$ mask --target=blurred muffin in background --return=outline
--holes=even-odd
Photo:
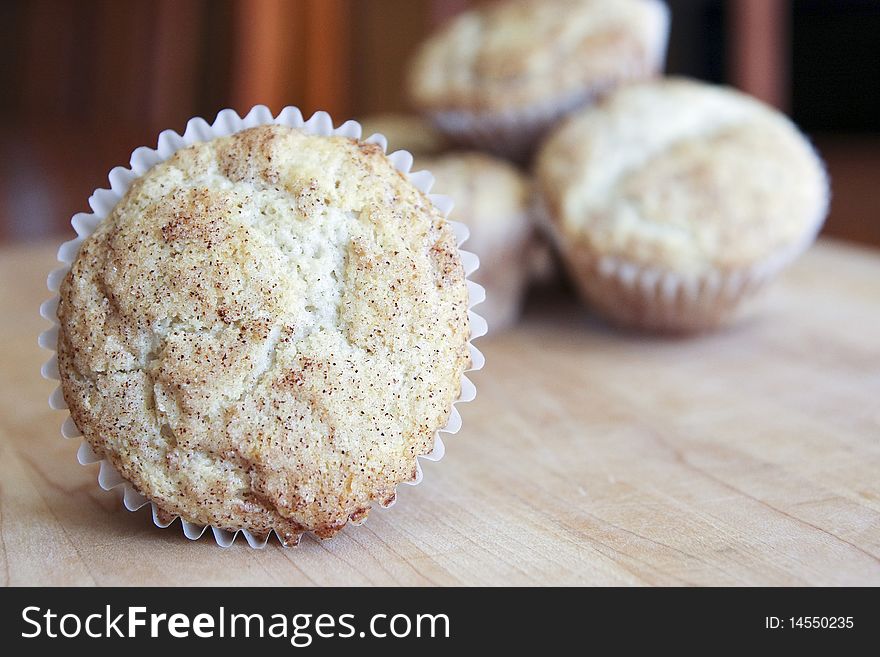
[[[637,83],[617,91],[599,105],[574,116],[552,134],[536,157],[538,215],[544,217],[576,285],[595,308],[614,322],[630,326],[671,331],[690,331],[713,327],[728,319],[745,299],[810,245],[826,214],[830,192],[823,166],[810,144],[786,116],[752,98],[730,89],[679,79]]]
[[[654,75],[663,67],[669,26],[669,10],[661,0],[506,0],[464,12],[434,34],[419,49],[409,71],[408,89],[412,102],[456,143],[489,151],[521,162],[528,159],[538,139],[564,115],[588,104],[622,82]]]
[[[399,150],[405,150],[414,155],[432,155],[446,150],[448,145],[445,137],[428,121],[418,116],[394,113],[370,115],[360,122],[362,127],[362,133],[365,138],[375,133],[380,133],[386,137],[388,144],[388,152]]]
[[[418,158],[415,168],[427,168],[436,178],[433,191],[450,196],[455,204],[449,219],[467,224],[471,235],[463,247],[480,257],[480,267],[472,278],[486,288],[486,301],[479,306],[479,314],[486,319],[492,333],[507,328],[517,320],[532,266],[535,235],[528,215],[530,188],[526,177],[509,163],[482,153],[470,152],[456,152],[433,158]]]

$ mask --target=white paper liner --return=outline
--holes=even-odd
[[[60,245],[58,259],[63,265],[49,274],[46,285],[53,296],[40,306],[40,315],[54,324],[39,336],[38,345],[54,353],[41,369],[42,377],[60,380],[56,351],[59,323],[57,315],[59,286],[69,271],[83,241],[90,236],[121,199],[134,181],[155,165],[169,158],[179,149],[260,125],[275,124],[297,128],[314,135],[361,138],[361,125],[354,121],[347,121],[335,128],[329,113],[318,111],[305,121],[298,107],[287,106],[275,117],[265,105],[254,106],[242,119],[233,109],[221,110],[212,124],[199,117],[190,119],[182,136],[170,129],[159,134],[157,148],[139,147],[132,152],[129,168],[116,167],[109,172],[110,189],[96,189],[88,201],[93,212],[74,214],[71,223],[78,237]],[[110,462],[95,455],[88,443],[83,439],[76,456],[82,465],[99,463],[98,483],[103,490],[122,488],[124,505],[130,512],[151,504],[153,521],[157,527],[169,527],[178,517],[163,521],[155,504],[150,502],[119,474]],[[453,403],[447,425],[436,432],[433,452],[416,458],[416,478],[406,484],[417,485],[423,477],[418,460],[439,461],[446,451],[440,433],[456,434],[463,423],[455,404],[473,401],[477,390],[467,376],[462,376],[459,397]],[[410,182],[427,195],[436,208],[447,218],[454,204],[449,197],[430,193],[435,178],[427,171],[411,171],[413,156],[405,150],[388,154],[388,159],[397,170],[406,175]],[[487,322],[471,309],[485,299],[485,290],[479,285],[467,279],[470,332],[468,343],[471,356],[470,372],[481,369],[486,360],[471,342],[487,333]],[[458,222],[448,221],[454,232],[466,279],[480,266],[477,256],[460,248],[470,235],[467,226]],[[210,526],[214,539],[220,547],[230,547],[240,532],[252,548],[264,548],[270,536],[258,537],[246,530],[230,531]],[[191,541],[200,538],[208,528],[181,519],[183,532]],[[82,436],[69,414],[62,423],[61,432],[66,439]],[[49,397],[49,407],[58,410],[67,410],[60,384]],[[377,132],[363,141],[378,144],[386,152],[387,139]],[[380,506],[392,506],[396,497],[389,504]]]
[[[551,217],[541,193],[534,195],[534,214],[536,221],[551,238],[584,298],[605,317],[624,326],[663,332],[695,332],[710,329],[722,324],[736,312],[744,301],[753,296],[813,243],[827,215],[827,198],[796,241],[748,267],[732,270],[713,270],[695,275],[682,275],[668,269],[646,266],[614,256],[597,256],[570,244]]]

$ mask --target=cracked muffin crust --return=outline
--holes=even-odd
[[[787,117],[757,100],[735,90],[680,78],[669,78],[662,81],[641,82],[618,90],[598,106],[572,117],[549,137],[537,157],[536,179],[544,201],[565,244],[598,256],[611,256],[689,275],[699,275],[711,270],[728,271],[750,266],[803,239],[805,231],[814,229],[817,216],[824,216],[829,198],[823,166],[807,140]]]
[[[659,0],[504,0],[463,12],[428,39],[417,52],[409,72],[408,89],[414,104],[422,110],[461,110],[489,112],[523,108],[587,92],[599,92],[623,81],[654,75],[664,61],[669,19],[668,7]]]
[[[245,529],[260,537],[275,530],[283,542],[294,545],[305,531],[329,538],[350,520],[363,520],[374,502],[391,503],[397,484],[415,478],[417,456],[431,452],[436,431],[445,425],[469,360],[466,281],[451,228],[425,195],[394,169],[378,146],[340,137],[313,136],[282,126],[261,126],[183,149],[139,178],[82,247],[60,289],[58,358],[63,394],[74,421],[92,448],[166,515],[230,530]]]

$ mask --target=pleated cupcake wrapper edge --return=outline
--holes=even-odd
[[[63,264],[48,275],[47,286],[53,296],[40,305],[40,315],[53,324],[38,337],[39,346],[54,353],[41,369],[43,378],[60,380],[57,355],[59,289],[79,251],[82,242],[92,234],[126,193],[133,182],[157,164],[170,158],[175,152],[192,144],[230,135],[251,127],[274,124],[301,129],[309,135],[338,136],[361,139],[362,131],[359,123],[349,120],[335,127],[329,113],[318,111],[305,121],[298,107],[287,106],[274,116],[268,106],[254,106],[243,118],[231,109],[221,110],[211,124],[201,117],[190,118],[182,135],[172,130],[164,130],[158,137],[156,148],[140,147],[132,151],[129,167],[114,167],[109,174],[110,189],[96,189],[88,200],[92,213],[77,213],[70,222],[78,236],[62,244],[58,251],[58,261]],[[472,364],[466,372],[480,370],[485,362],[484,355],[471,343],[488,332],[487,322],[471,309],[485,299],[485,289],[468,279],[479,268],[479,258],[474,254],[460,248],[470,235],[466,225],[448,219],[454,203],[448,196],[430,193],[435,179],[427,170],[411,171],[413,157],[409,152],[400,150],[387,155],[391,164],[425,194],[448,221],[454,232],[468,288],[469,350]],[[163,520],[156,505],[137,492],[116,470],[110,462],[97,456],[86,441],[82,439],[76,458],[82,466],[99,462],[98,483],[103,490],[123,489],[123,505],[131,512],[150,504],[154,525],[162,528],[170,526],[179,516]],[[441,433],[454,434],[460,430],[463,421],[455,405],[472,401],[476,395],[476,386],[463,374],[458,398],[453,402],[447,424],[436,432],[433,452],[416,458],[416,479],[405,484],[416,485],[423,479],[419,460],[439,461],[446,452]],[[266,547],[269,536],[258,537],[245,530],[232,531],[191,523],[181,518],[182,531],[188,539],[197,540],[210,527],[217,545],[224,548],[233,545],[238,534],[242,533],[250,548]],[[83,436],[69,414],[61,425],[61,436],[69,439]],[[60,384],[49,397],[49,406],[56,410],[67,410]],[[377,132],[363,141],[378,144],[386,153],[388,145],[385,137]],[[361,524],[364,520],[348,520],[352,524]],[[391,507],[396,499],[395,495],[391,503],[378,506]]]
[[[637,296],[646,316],[642,326],[648,328],[672,329],[681,328],[697,330],[708,327],[699,321],[689,328],[685,313],[696,310],[704,314],[715,308],[723,314],[734,311],[741,301],[757,292],[805,251],[815,240],[823,224],[827,209],[827,203],[817,212],[811,223],[798,240],[750,266],[728,271],[716,270],[693,276],[681,275],[667,269],[646,266],[614,256],[592,256],[574,252],[566,245],[558,227],[551,218],[547,205],[539,191],[533,195],[533,217],[570,266],[573,259],[579,258],[586,263],[585,268],[601,279],[600,284],[614,285],[630,294]],[[584,288],[577,280],[578,287]]]

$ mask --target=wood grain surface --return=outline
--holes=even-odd
[[[50,410],[45,402],[54,385],[38,375],[47,354],[36,346],[36,336],[47,324],[37,316],[46,274],[53,266],[54,249],[46,245],[0,249],[0,582],[8,584],[193,584],[368,585],[372,584],[815,585],[880,585],[880,253],[825,241],[800,260],[763,299],[751,318],[722,333],[684,340],[650,338],[607,330],[569,299],[537,303],[518,329],[480,341],[488,366],[475,376],[478,401],[462,407],[464,430],[448,440],[444,461],[425,464],[422,485],[402,488],[398,504],[327,542],[307,539],[296,549],[284,550],[274,542],[259,552],[242,543],[220,550],[208,535],[193,543],[184,538],[178,526],[163,530],[153,527],[147,511],[125,512],[117,493],[101,492],[96,483],[96,466],[82,467],[75,461],[78,439],[64,441],[58,430],[64,414]]]

